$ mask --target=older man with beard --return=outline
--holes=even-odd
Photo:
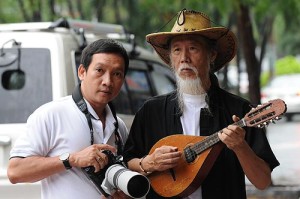
[[[208,16],[200,12],[184,10],[179,12],[178,17],[171,32],[163,32],[147,35],[147,40],[153,47],[161,58],[172,67],[176,76],[178,90],[168,94],[150,98],[136,114],[128,139],[125,145],[124,156],[130,169],[137,171],[149,176],[153,188],[146,197],[153,199],[171,197],[175,198],[204,199],[239,199],[246,198],[245,181],[245,175],[259,189],[264,189],[271,184],[271,171],[279,164],[271,149],[265,134],[265,129],[259,129],[247,127],[243,128],[233,124],[251,110],[250,103],[246,100],[227,92],[219,87],[217,78],[214,74],[234,57],[236,52],[236,40],[233,32],[224,27],[212,27]],[[203,159],[195,157],[191,163],[182,163],[189,153],[194,156],[193,151],[183,150],[179,147],[186,138],[179,139],[166,142],[169,135],[198,136],[209,136],[215,133],[217,136],[218,144],[211,146],[217,150],[212,149],[210,153],[217,152],[214,159],[210,155]],[[175,192],[184,187],[184,182],[189,181],[190,173],[194,172],[194,166],[189,167],[185,165],[196,165],[198,161],[203,161],[202,167],[196,172],[195,179],[181,192]],[[154,145],[163,138],[167,138],[165,142],[173,144],[164,144],[153,149]],[[173,179],[172,184],[164,184],[164,180]],[[182,171],[186,173],[185,179],[180,179]],[[161,180],[151,181],[161,175]],[[205,167],[208,162],[213,162],[210,166]],[[161,188],[165,193],[156,191]]]

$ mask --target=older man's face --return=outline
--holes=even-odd
[[[210,51],[203,39],[196,35],[185,35],[181,36],[178,36],[172,39],[170,47],[170,58],[172,66],[179,77],[183,79],[195,79],[199,77],[203,83],[204,82],[209,81],[209,75],[210,65],[214,60],[216,56],[216,53]]]

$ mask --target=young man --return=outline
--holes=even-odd
[[[177,79],[177,91],[150,99],[144,105],[137,113],[133,122],[128,139],[125,145],[124,156],[128,162],[129,168],[147,175],[153,172],[162,171],[170,171],[169,177],[174,179],[174,186],[176,186],[176,172],[171,169],[179,165],[182,159],[183,151],[178,150],[176,144],[169,146],[164,145],[155,149],[152,154],[148,153],[156,142],[165,137],[174,134],[180,134],[198,136],[208,136],[221,130],[217,135],[224,147],[221,151],[207,175],[199,186],[192,184],[187,191],[185,197],[191,199],[211,199],[215,198],[230,199],[239,199],[246,198],[245,181],[245,175],[258,189],[263,189],[269,186],[271,182],[271,171],[279,164],[270,147],[263,129],[249,128],[243,128],[232,124],[244,116],[251,108],[249,102],[220,88],[216,77],[213,73],[219,70],[235,56],[236,50],[236,40],[233,32],[223,27],[211,27],[209,17],[201,12],[182,10],[179,15],[171,32],[154,33],[146,36],[147,40],[153,47],[161,58],[173,69]],[[147,194],[147,198],[163,198],[152,191]],[[159,186],[164,187],[163,181]],[[179,145],[181,140],[177,140]]]
[[[107,149],[117,154],[117,149],[122,150],[123,144],[127,138],[128,131],[123,121],[114,115],[112,108],[108,105],[118,94],[124,81],[129,63],[129,59],[126,51],[121,44],[113,40],[107,39],[100,39],[87,46],[82,52],[81,63],[78,69],[78,76],[81,82],[75,89],[72,96],[68,96],[41,106],[28,118],[27,125],[27,132],[18,139],[11,151],[11,156],[7,173],[11,183],[32,182],[41,181],[42,187],[42,199],[49,199],[58,198],[69,199],[75,199],[90,198],[98,199],[102,196],[83,172],[81,168],[93,166],[96,172],[100,171],[108,162],[108,158],[102,151]]]

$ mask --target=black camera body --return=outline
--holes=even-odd
[[[97,172],[95,172],[95,168],[92,166],[82,168],[82,169],[86,175],[93,183],[100,192],[107,197],[110,195],[106,193],[101,186],[102,183],[105,178],[105,174],[107,169],[111,166],[115,164],[119,164],[125,167],[126,167],[126,165],[124,161],[122,156],[115,156],[111,151],[107,150],[103,150],[102,153],[104,153],[108,158],[108,163],[104,168]]]
[[[105,150],[101,152],[103,152],[108,158],[108,164],[102,169],[98,172],[95,172],[95,167],[91,166],[83,168],[82,169],[86,176],[90,179],[97,189],[100,192],[106,197],[113,194],[117,188],[121,190],[127,195],[133,198],[141,198],[145,196],[148,192],[150,188],[150,183],[148,179],[143,175],[137,172],[132,171],[128,169],[124,161],[122,156],[115,156],[110,150]]]

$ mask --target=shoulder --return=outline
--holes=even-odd
[[[177,97],[176,92],[177,91],[172,91],[172,92],[162,95],[155,96],[148,99],[144,104],[144,106],[156,106],[164,104],[168,102],[175,101],[176,97]]]
[[[64,114],[68,114],[70,111],[71,110],[77,110],[73,108],[77,106],[76,105],[73,101],[71,96],[65,96],[67,97],[63,97],[44,104],[37,108],[30,116],[30,118],[39,118],[44,119],[48,118],[48,119],[52,117]]]
[[[247,99],[243,98],[242,97],[229,92],[225,90],[220,88],[219,91],[222,96],[229,100],[233,100],[231,101],[241,104],[250,104],[250,103]]]
[[[251,104],[248,100],[237,95],[231,93],[221,88],[216,88],[211,96],[215,105],[216,103],[218,107],[224,110],[228,110],[230,113],[231,114],[238,114],[241,116],[242,116],[251,110],[252,105]]]
[[[40,112],[42,111],[56,109],[66,107],[67,109],[66,105],[71,104],[72,104],[73,100],[71,96],[67,96],[60,98],[49,102],[42,105],[34,111],[36,112]]]

